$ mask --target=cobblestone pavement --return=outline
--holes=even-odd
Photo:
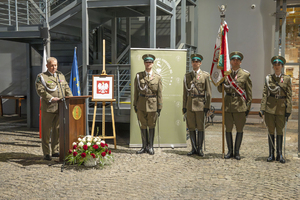
[[[42,156],[41,143],[37,130],[27,128],[25,119],[16,117],[0,117],[0,199],[98,199],[102,198],[109,199],[300,199],[300,160],[296,157],[298,143],[297,122],[288,122],[286,153],[287,161],[284,165],[277,162],[267,163],[268,150],[266,130],[262,124],[246,124],[243,141],[240,153],[243,158],[239,161],[233,159],[227,160],[222,159],[221,136],[221,124],[210,125],[206,130],[206,154],[204,158],[196,156],[189,157],[185,154],[190,150],[190,140],[187,141],[188,148],[169,148],[155,149],[155,155],[151,156],[147,154],[139,155],[134,154],[137,149],[128,148],[128,134],[119,134],[117,150],[112,149],[114,144],[108,144],[115,157],[114,163],[101,169],[90,167],[66,166],[63,172],[61,172],[61,164],[58,160],[44,161]]]

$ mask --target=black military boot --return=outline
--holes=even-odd
[[[203,157],[204,155],[202,150],[202,146],[204,137],[204,132],[202,131],[198,131],[198,147],[197,152],[199,156]]]
[[[148,152],[150,155],[154,155],[153,143],[154,143],[155,130],[156,129],[153,128],[149,129],[149,147]]]
[[[190,131],[190,138],[192,147],[192,151],[191,151],[186,155],[190,156],[194,154],[197,154],[196,139],[196,131]]]
[[[277,135],[276,140],[277,152],[276,161],[280,161],[280,163],[285,163],[285,160],[282,155],[282,149],[283,135]]]
[[[274,140],[274,135],[269,134],[268,140],[269,148],[269,157],[267,158],[267,162],[271,162],[275,160],[274,153],[274,146],[272,145],[275,145]]]
[[[232,136],[232,132],[226,132],[226,138],[228,149],[228,151],[227,156],[226,154],[224,158],[227,159],[234,157],[233,156],[233,143]]]
[[[242,142],[243,132],[237,132],[236,137],[234,152],[234,158],[238,160],[242,159],[241,158],[239,154],[239,150]]]
[[[148,152],[147,151],[147,146],[148,142],[147,129],[141,129],[142,146],[142,147],[138,152],[137,150],[136,154],[140,154]]]

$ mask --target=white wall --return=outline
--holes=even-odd
[[[227,9],[225,13],[227,22],[229,29],[228,35],[229,51],[240,51],[243,53],[244,57],[241,67],[250,72],[253,85],[253,98],[261,98],[262,94],[264,79],[267,74],[272,72],[270,60],[273,54],[275,23],[275,17],[270,15],[275,12],[276,8],[275,9],[276,2],[273,0],[198,0],[198,25],[199,29],[198,46],[198,52],[204,56],[204,59],[201,68],[205,71],[210,72],[214,47],[218,29],[221,23],[218,5],[227,5]],[[213,98],[221,98],[221,94],[217,91],[215,86],[213,86]],[[251,9],[252,4],[256,5],[256,9]]]

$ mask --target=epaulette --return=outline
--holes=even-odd
[[[250,72],[244,69],[242,69],[243,71],[249,74],[250,74]]]
[[[207,71],[202,71],[203,73],[210,76],[210,73],[206,72]]]

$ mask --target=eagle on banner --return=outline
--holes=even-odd
[[[228,76],[231,72],[230,67],[230,61],[228,51],[228,42],[227,38],[228,28],[227,23],[224,21],[221,25],[218,32],[214,49],[214,53],[213,58],[210,75],[212,81],[215,86],[217,86],[224,81],[224,76]]]

